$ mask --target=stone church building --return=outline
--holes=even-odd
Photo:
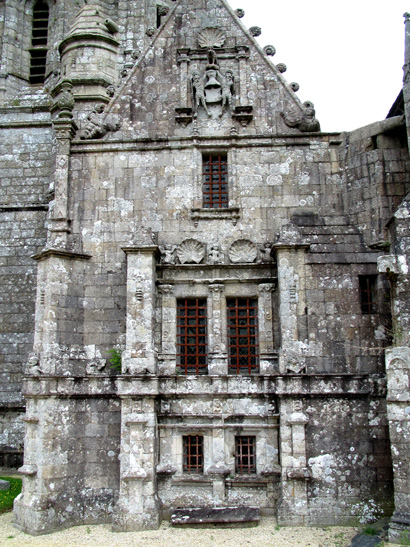
[[[20,466],[24,491],[15,502],[14,525],[30,534],[40,534],[82,523],[112,523],[114,531],[156,528],[177,509],[251,507],[275,516],[281,525],[327,525],[363,522],[391,515],[391,539],[410,529],[410,309],[408,268],[410,264],[410,160],[408,146],[410,119],[410,16],[406,14],[407,54],[403,89],[386,119],[349,133],[321,133],[313,102],[299,100],[298,84],[286,82],[284,63],[276,63],[274,46],[261,47],[260,27],[244,28],[242,9],[233,10],[225,0],[0,0],[0,379],[0,466]]]

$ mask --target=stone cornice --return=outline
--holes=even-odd
[[[184,376],[180,375],[158,376],[141,375],[137,376],[124,375],[113,377],[100,375],[77,377],[68,377],[45,375],[26,377],[24,381],[23,393],[27,397],[39,398],[56,397],[62,398],[115,397],[153,397],[160,396],[185,398],[203,396],[240,397],[256,398],[267,395],[282,397],[336,398],[386,397],[386,379],[377,375],[344,374],[302,374],[239,376],[234,375],[208,376]]]

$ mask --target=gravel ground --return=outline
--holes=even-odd
[[[275,518],[262,518],[259,526],[254,528],[219,529],[183,529],[171,527],[168,522],[164,522],[159,530],[128,533],[112,533],[110,525],[80,526],[49,535],[33,537],[18,531],[12,525],[12,512],[0,515],[0,546],[21,547],[29,546],[78,547],[96,546],[103,547],[132,546],[200,547],[217,546],[232,547],[263,546],[276,547],[347,547],[357,532],[355,528],[341,527],[315,528],[289,527],[277,528]]]

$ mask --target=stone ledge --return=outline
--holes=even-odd
[[[0,479],[0,491],[8,491],[10,488],[10,482],[5,480]]]
[[[211,525],[211,526],[228,524],[230,528],[232,525],[257,526],[260,520],[260,512],[259,508],[243,507],[221,507],[219,508],[199,508],[177,509],[171,516],[171,523],[175,526],[182,526],[201,525],[205,527]]]

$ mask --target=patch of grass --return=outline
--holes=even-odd
[[[278,525],[275,525],[275,530],[278,531],[280,530],[280,525],[276,524]]]
[[[366,527],[360,532],[365,535],[374,536],[378,535],[378,531],[372,527],[370,526]]]
[[[0,479],[5,480],[10,482],[10,489],[7,491],[0,491],[0,514],[7,512],[12,510],[13,506],[13,501],[21,491],[22,485],[22,479],[6,477],[1,476]]]
[[[403,546],[410,546],[410,533],[406,531],[403,531],[400,535],[400,545]]]

